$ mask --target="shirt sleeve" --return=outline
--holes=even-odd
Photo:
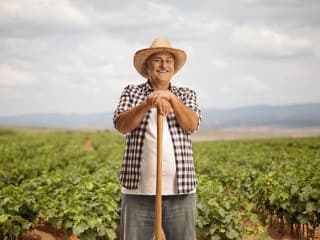
[[[192,131],[186,131],[189,133],[193,133],[199,130],[202,117],[201,114],[201,110],[199,109],[199,105],[198,105],[196,92],[193,90],[189,89],[189,90],[186,95],[186,98],[185,105],[195,112],[198,116],[199,120],[198,121],[198,126],[196,130]]]
[[[118,105],[115,111],[114,110],[113,122],[114,128],[115,126],[115,124],[116,120],[120,113],[125,112],[132,108],[132,99],[130,94],[131,90],[131,86],[129,85],[125,87],[121,94]]]

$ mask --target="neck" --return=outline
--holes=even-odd
[[[151,79],[150,78],[150,83],[153,89],[156,90],[168,90],[170,85],[170,82],[163,82],[155,81]]]

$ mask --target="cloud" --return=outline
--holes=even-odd
[[[190,87],[196,90],[201,104],[208,107],[221,107],[247,104],[258,99],[260,103],[280,102],[287,97],[293,85],[300,84],[296,91],[301,89],[315,100],[319,99],[314,76],[319,75],[318,63],[320,54],[319,47],[319,16],[320,2],[311,0],[307,3],[296,0],[291,1],[271,0],[212,1],[208,0],[168,1],[145,0],[129,1],[121,0],[113,1],[97,0],[89,2],[85,0],[59,0],[55,1],[41,0],[20,1],[12,0],[2,0],[0,4],[0,101],[9,107],[1,113],[35,110],[33,111],[86,112],[113,110],[124,85],[139,83],[145,80],[135,71],[132,63],[134,52],[149,46],[155,37],[167,37],[174,47],[184,49],[189,57],[185,67],[174,77],[174,84]],[[297,94],[291,94],[290,99],[296,102],[304,98]],[[34,96],[31,100],[27,96]]]
[[[234,86],[236,89],[248,92],[256,93],[260,93],[272,91],[272,89],[266,82],[259,80],[254,76],[250,75],[242,75],[238,76],[235,76],[233,80]]]
[[[291,57],[308,54],[308,53],[312,52],[312,44],[308,39],[300,37],[293,37],[283,32],[277,31],[267,27],[251,27],[246,26],[235,28],[231,36],[231,41],[240,53],[247,55],[254,55],[266,57]]]
[[[247,95],[251,95],[267,93],[273,90],[272,89],[265,81],[259,80],[254,76],[252,75],[247,74],[245,75],[239,75],[233,76],[231,79],[223,81],[225,82],[220,86],[218,88],[219,95],[220,94]]]
[[[224,60],[216,59],[217,60],[212,60],[211,62],[214,67],[215,65],[215,67],[220,69],[224,69],[228,66],[228,62]]]
[[[232,88],[228,86],[224,86],[220,88],[219,87],[219,92],[223,94],[229,94],[233,92],[234,91],[233,88]]]
[[[4,0],[0,2],[0,25],[2,29],[1,34],[3,36],[30,36],[28,37],[43,36],[45,32],[46,34],[58,33],[62,33],[67,31],[76,32],[82,29],[90,27],[93,23],[90,17],[77,9],[72,7],[67,0],[58,0],[53,2],[49,1],[32,0],[28,1],[16,1]]]
[[[125,38],[133,42],[137,41],[141,42],[147,38],[152,38],[161,36],[180,41],[199,39],[203,39],[220,28],[227,26],[229,23],[226,19],[213,17],[211,13],[202,12],[194,9],[186,11],[174,2],[156,1],[126,1],[125,5],[121,0],[118,6],[105,2],[98,1],[98,4],[93,3],[90,9],[85,2],[73,1],[72,4],[77,8],[85,12],[95,20],[97,29],[117,37]]]
[[[10,66],[0,66],[0,87],[10,87],[23,86],[32,85],[36,83],[37,82],[32,73],[27,71],[23,71],[15,68],[11,68]]]
[[[232,0],[217,1],[207,0],[193,0],[188,2],[192,2],[192,6],[195,8],[200,9],[204,12],[210,12],[212,16],[224,18],[237,25],[246,25],[254,23],[258,23],[262,24],[265,23],[277,26],[294,28],[307,26],[311,26],[315,27],[320,25],[320,18],[318,17],[319,13],[320,3],[318,0],[310,0],[306,1],[296,0],[240,0],[236,1]]]

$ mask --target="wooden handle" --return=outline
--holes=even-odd
[[[163,129],[163,117],[159,112],[159,110],[157,110],[157,169],[156,190],[156,202],[155,211],[155,239],[157,240],[161,240],[162,238],[162,208],[162,145],[163,139],[162,141]]]

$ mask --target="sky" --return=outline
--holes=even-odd
[[[71,0],[0,0],[0,116],[31,113],[79,113],[83,114],[115,111],[120,94],[126,85],[143,83],[145,79],[137,73],[133,65],[133,56],[136,51],[149,47],[154,39],[158,37],[167,38],[174,48],[183,49],[187,54],[187,61],[183,68],[172,78],[172,85],[190,87],[196,91],[200,107],[222,109],[256,105],[281,105],[312,102],[320,102],[320,1],[316,0],[209,0],[161,1],[149,0],[145,1]]]

